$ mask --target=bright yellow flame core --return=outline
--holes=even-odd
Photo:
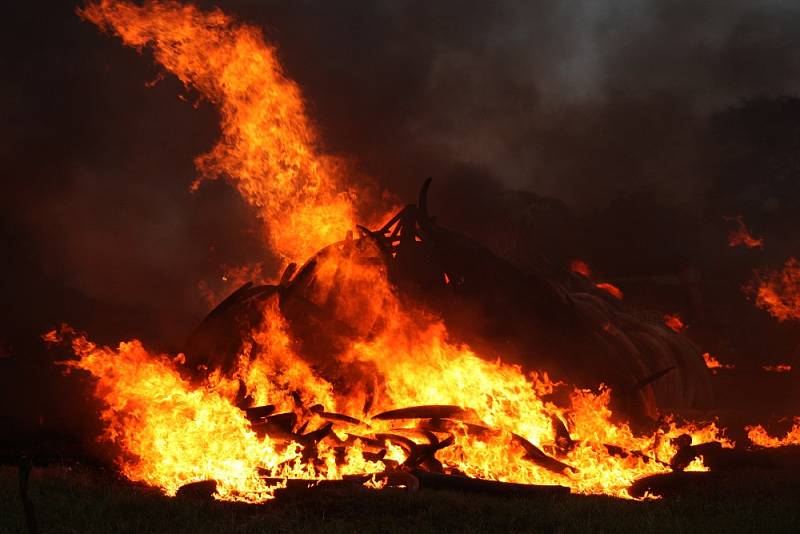
[[[481,357],[467,347],[452,342],[441,322],[410,304],[400,302],[383,271],[335,255],[317,267],[318,293],[310,299],[327,302],[341,264],[345,266],[348,299],[337,301],[331,313],[357,333],[333,359],[343,368],[365,366],[372,371],[373,384],[350,384],[345,393],[324,377],[294,348],[276,301],[266,303],[263,323],[244,346],[236,373],[228,378],[215,373],[199,385],[182,378],[183,359],[149,353],[138,340],[122,343],[115,349],[95,346],[83,336],[73,335],[73,350],[79,358],[65,365],[90,372],[96,379],[95,395],[104,402],[105,437],[122,450],[117,462],[126,477],[162,488],[169,495],[188,482],[214,478],[218,483],[218,498],[259,502],[272,497],[274,488],[261,477],[321,479],[384,471],[384,462],[367,460],[362,442],[348,442],[343,457],[325,440],[311,458],[303,456],[303,445],[274,436],[259,437],[234,401],[241,380],[257,404],[273,404],[281,411],[293,411],[316,429],[322,421],[302,407],[317,404],[362,419],[387,409],[425,404],[451,404],[474,410],[475,423],[491,429],[488,434],[461,422],[451,428],[455,443],[436,454],[445,468],[490,480],[566,485],[578,492],[627,496],[626,487],[640,476],[670,471],[666,463],[676,451],[670,439],[689,432],[696,443],[720,438],[714,425],[681,428],[671,422],[650,436],[636,436],[626,424],[612,423],[608,388],[597,393],[574,389],[569,407],[559,407],[544,399],[557,386],[545,375],[524,373],[520,367]],[[244,198],[261,212],[270,248],[288,260],[305,259],[354,228],[354,192],[344,185],[338,160],[318,154],[318,140],[296,84],[285,76],[274,52],[255,27],[239,24],[218,10],[209,13],[171,1],[146,1],[141,7],[125,1],[103,0],[79,11],[82,17],[119,36],[128,46],[151,47],[157,61],[220,108],[222,137],[212,150],[195,161],[204,179],[222,175],[233,181]],[[563,473],[554,473],[526,459],[513,434],[521,436],[572,467]],[[367,425],[337,426],[336,436],[388,431],[420,434],[414,421],[371,421]],[[553,417],[565,421],[575,442],[573,448],[557,453]],[[388,440],[386,460],[403,461],[407,453]],[[369,390],[375,399],[369,414],[360,413]],[[625,457],[609,454],[607,444],[633,452]]]

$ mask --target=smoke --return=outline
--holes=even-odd
[[[796,94],[800,83],[800,12],[792,2],[587,1],[457,2],[297,3],[232,2],[229,9],[266,26],[277,43],[290,75],[298,79],[314,108],[332,149],[354,154],[370,172],[406,193],[411,183],[428,174],[441,175],[453,161],[483,167],[509,187],[555,196],[579,207],[600,207],[622,192],[646,187],[674,202],[696,205],[707,183],[696,165],[703,152],[708,116],[752,95]]]

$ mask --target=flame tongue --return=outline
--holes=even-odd
[[[203,13],[193,6],[170,1],[146,1],[142,7],[128,2],[105,0],[78,10],[80,16],[117,35],[129,46],[152,48],[156,60],[185,84],[197,90],[220,109],[222,137],[210,152],[197,158],[196,163],[203,179],[224,176],[233,181],[244,198],[259,210],[266,225],[268,243],[274,251],[291,261],[303,260],[355,227],[353,200],[354,194],[339,178],[341,162],[317,152],[319,139],[306,113],[299,87],[285,76],[272,46],[267,45],[257,27],[237,23],[219,10]]]

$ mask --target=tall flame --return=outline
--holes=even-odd
[[[81,17],[120,37],[125,44],[141,49],[146,46],[153,50],[155,59],[165,68],[220,108],[222,136],[214,147],[195,161],[203,180],[223,176],[233,181],[244,198],[259,210],[265,223],[269,246],[288,261],[303,260],[355,227],[354,204],[355,193],[341,180],[342,162],[320,153],[318,136],[307,114],[299,86],[285,76],[274,47],[265,42],[258,28],[237,22],[217,9],[206,14],[190,4],[184,5],[170,0],[147,1],[141,6],[126,1],[102,0],[77,11]]]

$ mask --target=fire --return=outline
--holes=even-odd
[[[103,402],[104,439],[120,448],[117,464],[124,475],[174,494],[184,483],[214,478],[219,499],[257,502],[272,498],[277,478],[337,479],[350,474],[379,474],[411,459],[417,446],[441,446],[430,461],[446,472],[502,481],[566,485],[578,492],[625,496],[630,483],[641,476],[672,471],[668,461],[677,451],[676,438],[687,433],[695,443],[722,439],[715,425],[681,425],[669,420],[649,435],[638,435],[626,424],[613,421],[610,406],[611,389],[601,386],[598,392],[572,388],[565,406],[546,399],[560,385],[544,375],[501,362],[498,355],[481,355],[451,339],[441,320],[399,296],[387,277],[385,265],[359,261],[355,249],[371,246],[369,239],[340,239],[355,226],[355,192],[341,177],[341,162],[318,152],[319,143],[296,84],[285,76],[274,51],[255,27],[239,23],[217,10],[208,13],[171,1],[148,1],[140,6],[125,1],[103,0],[79,10],[80,15],[137,48],[150,47],[159,63],[220,108],[222,138],[209,152],[195,160],[203,180],[222,175],[233,181],[244,198],[259,209],[267,230],[266,245],[286,259],[303,259],[327,245],[327,255],[320,258],[308,299],[325,308],[342,328],[329,361],[319,362],[300,352],[288,329],[276,294],[265,303],[262,320],[252,331],[229,375],[213,369],[199,379],[184,357],[151,353],[137,340],[120,343],[117,348],[101,347],[67,328],[44,336],[51,343],[66,336],[77,359],[64,362],[68,369],[87,371],[95,381],[94,395]],[[387,419],[382,412],[423,405],[435,415]],[[282,415],[283,432],[265,415],[248,418],[248,407]],[[595,285],[620,300],[623,292],[608,282]],[[690,468],[703,469],[696,460]]]
[[[561,409],[541,398],[557,387],[546,375],[524,374],[519,367],[485,360],[466,347],[450,344],[440,323],[420,332],[388,332],[377,341],[354,345],[344,359],[356,358],[375,364],[384,386],[372,414],[387,407],[435,403],[471,407],[471,422],[452,422],[447,429],[454,437],[454,444],[435,455],[446,469],[485,479],[515,482],[566,485],[580,493],[599,493],[627,497],[626,488],[640,476],[671,471],[668,462],[677,450],[672,440],[687,432],[696,444],[721,438],[715,425],[681,427],[671,421],[652,435],[636,436],[628,425],[611,422],[610,389],[604,388],[598,393],[576,389],[570,394],[571,406]],[[96,379],[95,395],[104,402],[105,439],[122,449],[116,461],[125,477],[159,487],[172,496],[182,484],[207,479],[218,480],[218,499],[258,502],[271,498],[276,485],[266,480],[277,478],[333,479],[348,474],[379,473],[386,469],[384,462],[369,460],[358,441],[348,447],[343,461],[335,458],[334,447],[321,442],[311,459],[304,454],[302,444],[257,434],[234,401],[238,380],[216,376],[197,386],[182,378],[183,359],[149,353],[138,341],[123,342],[115,349],[96,346],[81,335],[72,335],[72,348],[78,359],[64,362],[69,368],[87,371]],[[260,402],[268,400],[280,410],[303,411],[291,397],[298,390],[305,406],[321,402],[326,407],[353,409],[364,400],[358,395],[337,398],[334,388],[283,345],[287,340],[278,322],[276,333],[267,329],[260,333],[274,346],[250,364],[244,357],[237,378],[244,378]],[[560,446],[552,418],[566,422],[573,445],[558,458],[566,468],[554,471],[524,458],[526,442],[543,450],[555,450]],[[373,419],[366,425],[336,430],[342,439],[348,431],[361,435],[380,431],[419,436],[419,422],[409,420],[393,425]],[[406,453],[390,446],[391,457],[403,462]],[[318,424],[314,415],[306,411],[307,420]]]
[[[443,324],[423,310],[401,302],[381,269],[351,261],[346,282],[353,298],[334,311],[342,325],[355,320],[371,324],[372,336],[360,336],[335,357],[341,369],[368,368],[371,381],[359,382],[357,372],[345,374],[355,383],[344,389],[317,373],[302,355],[296,353],[275,298],[265,307],[263,320],[240,356],[237,371],[229,378],[215,372],[201,384],[193,385],[182,377],[184,359],[148,353],[137,340],[121,344],[117,349],[99,348],[82,337],[73,335],[72,348],[78,359],[65,365],[90,372],[97,381],[94,394],[104,402],[105,438],[123,449],[117,463],[127,477],[152,484],[171,494],[184,483],[210,478],[220,481],[219,498],[237,500],[265,500],[273,489],[263,478],[339,478],[346,474],[383,473],[387,463],[368,458],[358,440],[347,445],[344,456],[332,452],[351,434],[375,441],[391,433],[421,444],[432,435],[453,442],[434,456],[446,471],[498,481],[566,485],[581,493],[598,493],[627,497],[626,488],[640,476],[671,471],[668,461],[678,451],[673,439],[689,433],[695,443],[721,439],[716,426],[681,426],[669,421],[653,434],[638,437],[628,425],[614,422],[609,408],[611,389],[601,387],[600,392],[572,389],[568,406],[561,407],[544,399],[560,385],[537,373],[524,373],[521,367],[482,357],[468,347],[451,342]],[[312,447],[282,436],[259,436],[234,402],[242,381],[255,405],[271,404],[277,411],[293,413],[301,427],[321,429],[317,406],[349,417],[330,439]],[[457,407],[458,416],[407,417],[394,422],[374,416],[388,409],[422,405]],[[319,273],[318,298],[329,293],[335,263],[350,259],[346,244],[332,248]],[[410,452],[388,442],[386,460],[408,461]],[[383,325],[376,330],[372,317],[383,317]],[[59,336],[51,332],[45,338],[56,342]],[[532,454],[547,458],[525,459]],[[372,405],[365,409],[368,394]],[[691,468],[703,469],[696,461]]]
[[[784,373],[792,371],[792,366],[788,364],[780,363],[779,364],[762,366],[762,370],[769,372]]]
[[[623,292],[619,288],[612,284],[607,282],[597,283],[596,282],[595,286],[600,289],[604,290],[618,300],[623,300],[624,296]]]
[[[592,271],[588,263],[582,260],[576,260],[571,260],[569,267],[570,271],[581,275],[587,278],[591,278]],[[608,282],[595,283],[595,287],[604,291],[611,295],[618,300],[622,300],[624,296],[623,292],[616,286]]]
[[[573,260],[570,264],[570,269],[571,271],[582,275],[588,278],[591,276],[591,269],[588,263],[582,260]]]
[[[756,305],[760,308],[765,310],[780,321],[793,320],[800,320],[800,263],[793,257],[787,260],[782,270],[778,271],[768,271],[756,273],[756,280],[752,283],[745,287],[745,291],[756,295]]]
[[[764,242],[762,238],[754,238],[746,226],[741,215],[734,217],[738,227],[730,232],[728,238],[729,247],[743,246],[750,248],[763,248]]]
[[[47,341],[56,342],[66,337],[78,359],[63,362],[68,368],[88,371],[96,380],[94,394],[106,404],[101,416],[107,427],[101,438],[118,446],[122,451],[115,461],[123,474],[130,479],[157,486],[172,496],[183,484],[208,479],[217,480],[217,497],[224,500],[259,502],[271,498],[278,484],[266,482],[271,478],[306,478],[311,479],[338,478],[346,474],[378,473],[385,469],[385,464],[365,459],[359,443],[348,449],[344,464],[334,461],[334,451],[329,447],[320,447],[315,463],[303,460],[301,444],[276,441],[268,435],[258,436],[243,412],[232,403],[237,386],[236,380],[215,376],[200,385],[193,385],[181,375],[184,371],[182,354],[172,358],[147,351],[138,340],[120,343],[116,349],[98,346],[68,327],[62,327],[60,332],[53,331],[44,336]],[[325,398],[326,385],[314,391],[319,382],[308,367],[290,360],[289,368],[272,370],[269,362],[258,361],[247,371],[250,375],[263,377],[260,373],[272,372],[271,391],[258,391],[287,406],[291,394],[284,388],[303,380],[309,380],[307,391],[321,394],[319,398]]]
[[[723,364],[717,359],[709,353],[705,352],[702,356],[706,364],[706,367],[712,371],[712,373],[716,373],[720,369],[732,369],[736,367],[732,364]]]
[[[680,315],[676,313],[677,314],[665,314],[663,318],[665,325],[671,329],[676,332],[681,332],[686,326],[683,321]]]
[[[268,245],[288,261],[303,260],[355,227],[355,199],[358,193],[342,181],[343,162],[319,153],[320,141],[313,125],[308,117],[299,86],[285,76],[274,47],[265,42],[258,27],[238,23],[217,9],[206,14],[195,7],[168,0],[146,2],[141,6],[125,1],[103,0],[78,10],[80,16],[122,39],[125,44],[138,48],[149,47],[160,64],[220,109],[222,137],[211,150],[194,160],[201,176],[192,187],[197,188],[202,180],[223,176],[232,181],[245,199],[259,210],[266,227]]]
[[[746,427],[749,440],[754,444],[759,446],[772,448],[793,445],[800,445],[800,416],[793,419],[793,425],[784,438],[777,438],[769,435],[765,428],[761,425]]]

